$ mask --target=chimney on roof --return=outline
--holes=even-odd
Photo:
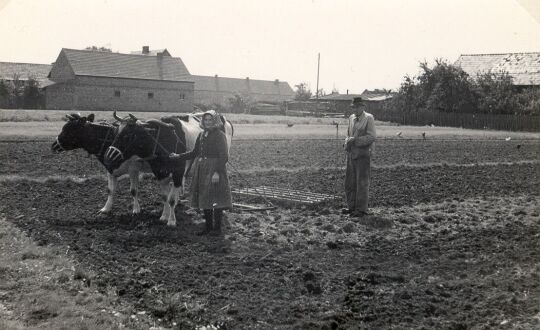
[[[274,83],[277,85],[278,83],[279,85],[279,79],[275,79]]]
[[[218,78],[218,74],[214,74],[216,75],[213,77]]]
[[[149,53],[149,46],[143,46],[142,49],[142,54],[144,55],[148,55]]]
[[[346,92],[347,96],[349,94],[349,90],[347,88]]]

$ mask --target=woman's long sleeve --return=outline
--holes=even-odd
[[[176,159],[181,160],[189,160],[194,159],[199,155],[200,147],[200,143],[201,135],[200,133],[196,140],[194,148],[190,151],[188,152],[182,153],[175,157]]]

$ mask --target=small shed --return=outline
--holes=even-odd
[[[344,94],[334,93],[317,98],[319,99],[317,100],[331,103],[335,112],[347,115],[351,112],[350,106],[354,98],[361,97],[365,103],[366,111],[375,115],[379,112],[383,110],[384,104],[393,97],[394,93],[376,90],[374,91],[365,90],[360,94]]]

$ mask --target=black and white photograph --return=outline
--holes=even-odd
[[[284,330],[412,329],[473,330],[487,329],[540,330],[540,0],[53,0],[0,0],[0,329],[13,330],[177,330],[279,329]]]

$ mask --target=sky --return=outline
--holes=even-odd
[[[91,45],[110,48],[115,52],[128,53],[148,45],[152,49],[167,48],[172,55],[182,59],[192,74],[255,79],[287,81],[291,87],[303,82],[314,92],[317,86],[317,58],[320,53],[319,87],[328,93],[334,90],[344,93],[360,93],[365,89],[383,88],[398,89],[405,75],[417,76],[421,60],[432,64],[437,57],[453,62],[462,54],[478,54],[540,51],[540,0],[345,0],[151,0],[0,0],[0,61],[48,64],[54,62],[62,48],[83,49]]]

